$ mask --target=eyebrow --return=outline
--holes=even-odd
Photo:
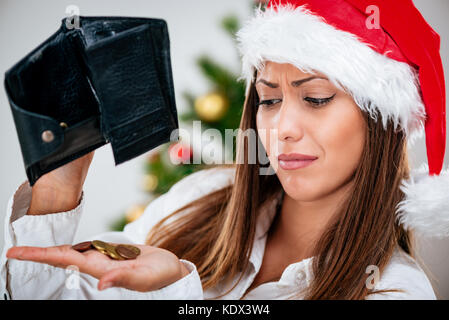
[[[308,78],[292,81],[291,84],[294,87],[298,87],[304,83],[315,79],[322,79],[329,80],[325,77],[315,76],[313,76]],[[262,83],[266,85],[271,88],[278,88],[279,86],[278,84],[269,82],[267,80],[263,79],[259,79],[256,83]]]

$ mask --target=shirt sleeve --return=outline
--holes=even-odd
[[[384,271],[378,283],[374,286],[374,290],[387,290],[396,289],[401,291],[394,292],[396,291],[378,293],[374,293],[367,296],[365,300],[436,300],[435,292],[428,278],[423,270],[413,258],[399,248],[396,248],[393,256]]]
[[[203,299],[202,284],[195,265],[187,260],[180,260],[186,267],[190,273],[172,284],[157,290],[146,292],[141,292],[115,287],[100,291],[97,288],[98,279],[83,273],[79,273],[73,268],[63,269],[36,262],[6,259],[6,251],[13,246],[37,246],[44,247],[65,244],[72,244],[82,214],[86,196],[82,193],[79,205],[73,210],[36,216],[32,215],[26,215],[31,199],[31,188],[27,180],[19,186],[9,200],[4,224],[5,230],[5,243],[0,262],[0,279],[3,299],[177,299]],[[111,242],[144,244],[146,235],[152,226],[169,213],[188,202],[188,197],[201,195],[200,189],[191,185],[198,177],[205,174],[197,172],[183,179],[176,184],[165,194],[152,201],[146,208],[141,218],[126,226],[123,232],[106,232],[84,240],[96,239]],[[184,196],[167,199],[180,191],[188,186],[193,191],[187,192]]]

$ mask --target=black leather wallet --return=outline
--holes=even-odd
[[[170,57],[169,36],[166,22],[162,19],[121,17],[91,17],[79,16],[79,27],[66,26],[66,19],[62,20],[61,28],[6,72],[4,83],[17,131],[28,180],[31,186],[43,175],[110,142],[116,166],[164,143],[178,140],[178,124]]]

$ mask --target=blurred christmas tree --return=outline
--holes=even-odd
[[[202,96],[197,97],[188,92],[183,92],[182,96],[186,99],[188,107],[187,111],[179,115],[180,127],[182,123],[188,125],[196,121],[201,121],[201,127],[202,131],[212,128],[220,131],[221,135],[225,137],[225,129],[237,130],[240,122],[245,91],[245,83],[237,81],[238,75],[230,72],[230,68],[223,66],[207,55],[203,55],[197,59],[197,64],[201,71],[211,84],[211,90]],[[207,167],[202,158],[199,164],[192,163],[194,146],[183,142],[182,137],[180,141],[162,145],[151,151],[145,166],[145,174],[143,178],[143,189],[151,195],[152,200],[146,203],[133,205],[128,209],[123,217],[111,226],[112,230],[121,231],[127,223],[131,222],[138,218],[143,212],[148,203],[169,190],[173,184],[192,173]],[[221,26],[235,42],[235,34],[239,28],[239,22],[237,16],[231,15],[222,19]],[[251,1],[251,7],[257,6],[266,1]],[[235,161],[235,138],[232,147],[233,160]],[[226,153],[224,140],[221,155]]]

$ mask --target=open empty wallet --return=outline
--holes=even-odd
[[[74,27],[66,23],[68,19],[62,19],[61,28],[6,72],[4,83],[17,131],[28,180],[32,186],[41,176],[110,142],[112,147],[115,165],[119,164],[138,156],[166,142],[178,140],[178,124],[170,57],[169,36],[166,22],[162,19],[121,17],[91,17],[79,16],[79,25]]]

